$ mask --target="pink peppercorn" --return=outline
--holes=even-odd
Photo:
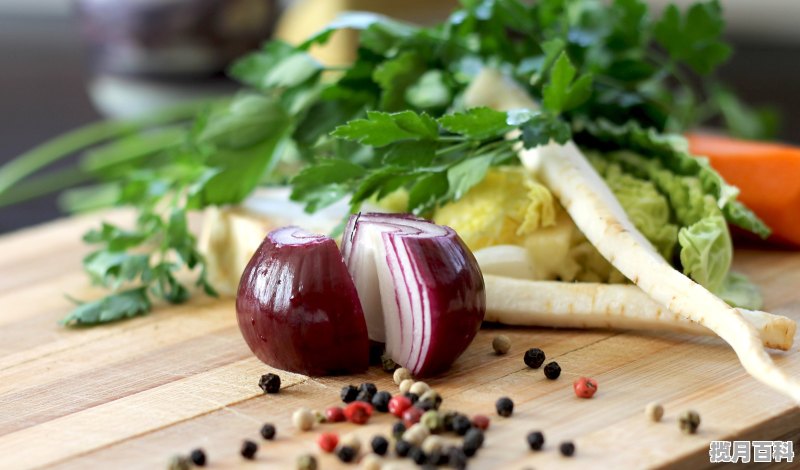
[[[367,403],[359,401],[355,401],[347,405],[347,406],[344,410],[344,414],[347,420],[355,424],[365,424],[373,414],[373,406]]]
[[[389,412],[395,416],[401,418],[404,412],[412,406],[412,403],[410,399],[402,395],[397,395],[392,398],[389,402],[388,407]]]
[[[409,428],[413,425],[419,422],[424,412],[421,408],[415,407],[410,407],[403,413],[402,417],[405,427]]]
[[[332,423],[337,422],[341,422],[346,420],[343,409],[337,406],[327,408],[325,412],[325,416],[327,421]]]
[[[580,377],[574,381],[573,385],[574,391],[577,397],[582,398],[591,398],[596,392],[598,388],[597,382],[593,378]]]
[[[487,416],[483,415],[475,415],[472,419],[473,426],[483,431],[489,428],[490,420]]]
[[[318,446],[325,452],[329,453],[333,452],[336,448],[338,444],[339,440],[338,435],[334,433],[323,433],[318,436],[317,441]]]

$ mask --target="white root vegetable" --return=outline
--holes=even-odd
[[[484,274],[488,309],[484,320],[514,326],[537,326],[575,328],[597,328],[666,331],[704,335],[714,335],[713,331],[666,309],[637,287],[628,284],[574,283],[551,281],[539,281]],[[764,346],[782,350],[791,349],[797,324],[790,318],[765,312],[736,309],[757,330]]]

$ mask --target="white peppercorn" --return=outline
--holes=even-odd
[[[413,379],[404,379],[399,385],[399,389],[400,393],[404,395],[404,394],[409,393],[410,390],[414,383],[415,383]]]
[[[361,461],[361,468],[365,470],[381,470],[382,466],[382,460],[377,454],[371,453],[363,457]]]
[[[316,418],[313,412],[308,408],[303,407],[295,411],[292,416],[292,420],[293,424],[298,430],[305,431],[311,430],[316,422]]]
[[[412,377],[410,370],[402,367],[395,370],[393,374],[393,380],[395,384],[400,385],[404,380],[411,379]]]
[[[494,337],[492,342],[492,346],[496,354],[503,355],[507,353],[510,349],[511,345],[511,341],[507,336],[503,335],[498,335]]]
[[[432,435],[425,438],[421,446],[422,450],[426,455],[430,455],[435,452],[439,451],[443,448],[444,442],[443,437]]]
[[[401,439],[415,446],[420,446],[425,439],[431,434],[428,428],[420,423],[412,425],[403,435]]]
[[[345,446],[350,447],[354,450],[357,455],[361,448],[361,441],[356,434],[352,433],[348,433],[341,437],[339,441],[339,447]]]
[[[421,396],[426,392],[430,390],[430,386],[427,383],[419,381],[421,382],[416,382],[410,387],[409,392]]]
[[[653,422],[659,422],[662,418],[664,413],[664,409],[662,405],[656,402],[651,402],[646,406],[645,411],[646,416]]]

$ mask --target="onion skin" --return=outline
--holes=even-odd
[[[276,368],[312,376],[347,374],[363,371],[368,367],[369,345],[365,320],[355,287],[336,244],[331,238],[311,234],[295,227],[286,227],[269,233],[251,259],[241,277],[236,302],[237,320],[244,339],[255,355],[264,362]]]

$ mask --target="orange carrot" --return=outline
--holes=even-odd
[[[800,148],[782,144],[740,140],[727,137],[705,134],[688,134],[690,150],[693,154],[708,157],[713,168],[717,170],[727,182],[736,186],[742,191],[738,199],[755,212],[774,231],[771,240],[800,246]]]

